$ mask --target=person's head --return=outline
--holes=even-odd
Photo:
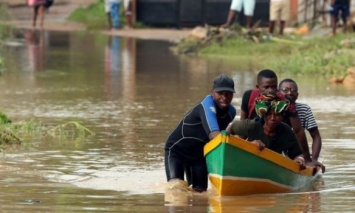
[[[279,91],[291,98],[294,103],[297,99],[299,94],[298,91],[298,87],[296,82],[292,79],[287,78],[287,79],[282,80],[279,85]]]
[[[256,112],[264,121],[267,126],[271,128],[275,128],[279,125],[282,120],[283,116],[289,105],[289,102],[282,93],[278,92],[272,92],[270,93],[264,93],[259,95],[255,101],[255,108]]]
[[[215,102],[219,108],[224,109],[226,109],[230,104],[233,98],[233,93],[235,93],[234,86],[234,82],[232,78],[224,74],[222,74],[218,76],[213,80],[213,85],[211,93]]]
[[[258,73],[257,80],[256,88],[258,88],[260,94],[266,92],[275,92],[277,91],[277,87],[278,81],[276,73],[273,71],[268,69],[264,69],[266,70],[263,70]]]

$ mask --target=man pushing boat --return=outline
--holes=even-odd
[[[222,74],[214,78],[211,94],[206,96],[203,100],[190,110],[182,119],[168,137],[165,147],[165,168],[168,181],[174,180],[184,180],[184,174],[186,174],[188,185],[192,185],[193,190],[197,192],[203,192],[207,190],[208,186],[208,173],[203,151],[205,144],[221,133],[236,116],[236,109],[231,104],[234,92],[234,82],[232,78],[226,75]]]

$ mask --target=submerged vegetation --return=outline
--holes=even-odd
[[[58,137],[63,136],[73,137],[78,136],[83,137],[81,136],[91,135],[95,135],[95,133],[80,124],[79,122],[75,121],[69,121],[69,122],[59,125],[47,131],[48,134],[52,136]]]
[[[211,33],[209,31],[204,39],[186,39],[177,45],[177,51],[184,54],[191,53],[206,57],[219,58],[223,58],[241,69],[245,68],[260,69],[265,67],[282,72],[289,72],[295,74],[308,74],[321,75],[325,77],[331,77],[336,76],[341,77],[346,74],[346,70],[350,67],[355,66],[355,41],[352,34],[339,34],[336,36],[328,36],[307,38],[293,34],[286,35],[284,38],[278,38],[268,37],[267,34],[260,31],[252,33],[234,32],[227,31],[223,32]]]
[[[0,111],[0,151],[3,147],[24,143],[20,136],[27,137],[35,135],[43,137],[44,136],[49,135],[53,137],[64,137],[73,139],[74,138],[78,138],[95,135],[96,134],[76,121],[70,121],[66,123],[59,125],[49,129],[44,125],[40,122],[33,120],[35,119],[26,120],[28,121],[13,122],[9,119],[7,115]]]

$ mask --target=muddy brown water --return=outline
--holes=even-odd
[[[0,161],[0,204],[2,211],[11,212],[215,212],[348,212],[354,211],[355,184],[354,154],[355,146],[355,98],[354,91],[341,85],[329,85],[326,79],[303,76],[291,76],[278,72],[279,78],[292,77],[299,83],[300,93],[299,101],[310,104],[317,119],[323,140],[322,154],[327,170],[312,186],[298,192],[282,194],[229,197],[216,197],[210,187],[206,194],[196,194],[180,191],[165,193],[166,183],[163,162],[163,148],[166,137],[185,112],[210,92],[212,78],[223,72],[233,76],[237,90],[233,102],[239,111],[243,91],[254,86],[256,72],[238,70],[237,65],[231,65],[219,60],[209,60],[195,57],[174,55],[169,49],[171,43],[165,41],[132,39],[93,34],[44,31],[21,31],[17,40],[8,43],[2,47],[0,55],[6,62],[0,80],[0,90],[1,110],[11,117],[14,122],[33,118],[49,128],[70,121],[79,121],[97,134],[85,138],[57,137],[38,135],[23,136],[24,145],[6,148]]]

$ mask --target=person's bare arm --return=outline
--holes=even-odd
[[[318,128],[315,129],[309,132],[311,136],[313,141],[312,144],[312,159],[317,161],[319,157],[322,145],[321,137]]]
[[[219,133],[220,135],[220,131],[214,131],[209,134],[209,139],[211,140],[215,138]]]
[[[241,109],[240,120],[244,120],[247,119],[247,113],[242,110]]]
[[[301,124],[298,116],[293,116],[295,117],[290,117],[290,122],[293,129],[296,135],[300,145],[303,152],[303,156],[307,165],[320,167],[321,168],[323,173],[325,172],[325,166],[321,163],[316,160],[310,158],[310,154],[306,136],[304,130],[301,126]]]
[[[312,147],[312,163],[309,165],[312,165],[317,166],[321,168],[323,173],[325,172],[325,166],[321,163],[318,160],[320,153],[322,145],[321,137],[319,132],[318,128],[310,132],[310,134],[313,140]]]
[[[300,146],[303,152],[303,156],[304,156],[306,162],[311,162],[310,154],[306,136],[304,130],[301,125],[301,123],[298,116],[294,116],[289,119],[294,132],[295,132],[297,138]]]

